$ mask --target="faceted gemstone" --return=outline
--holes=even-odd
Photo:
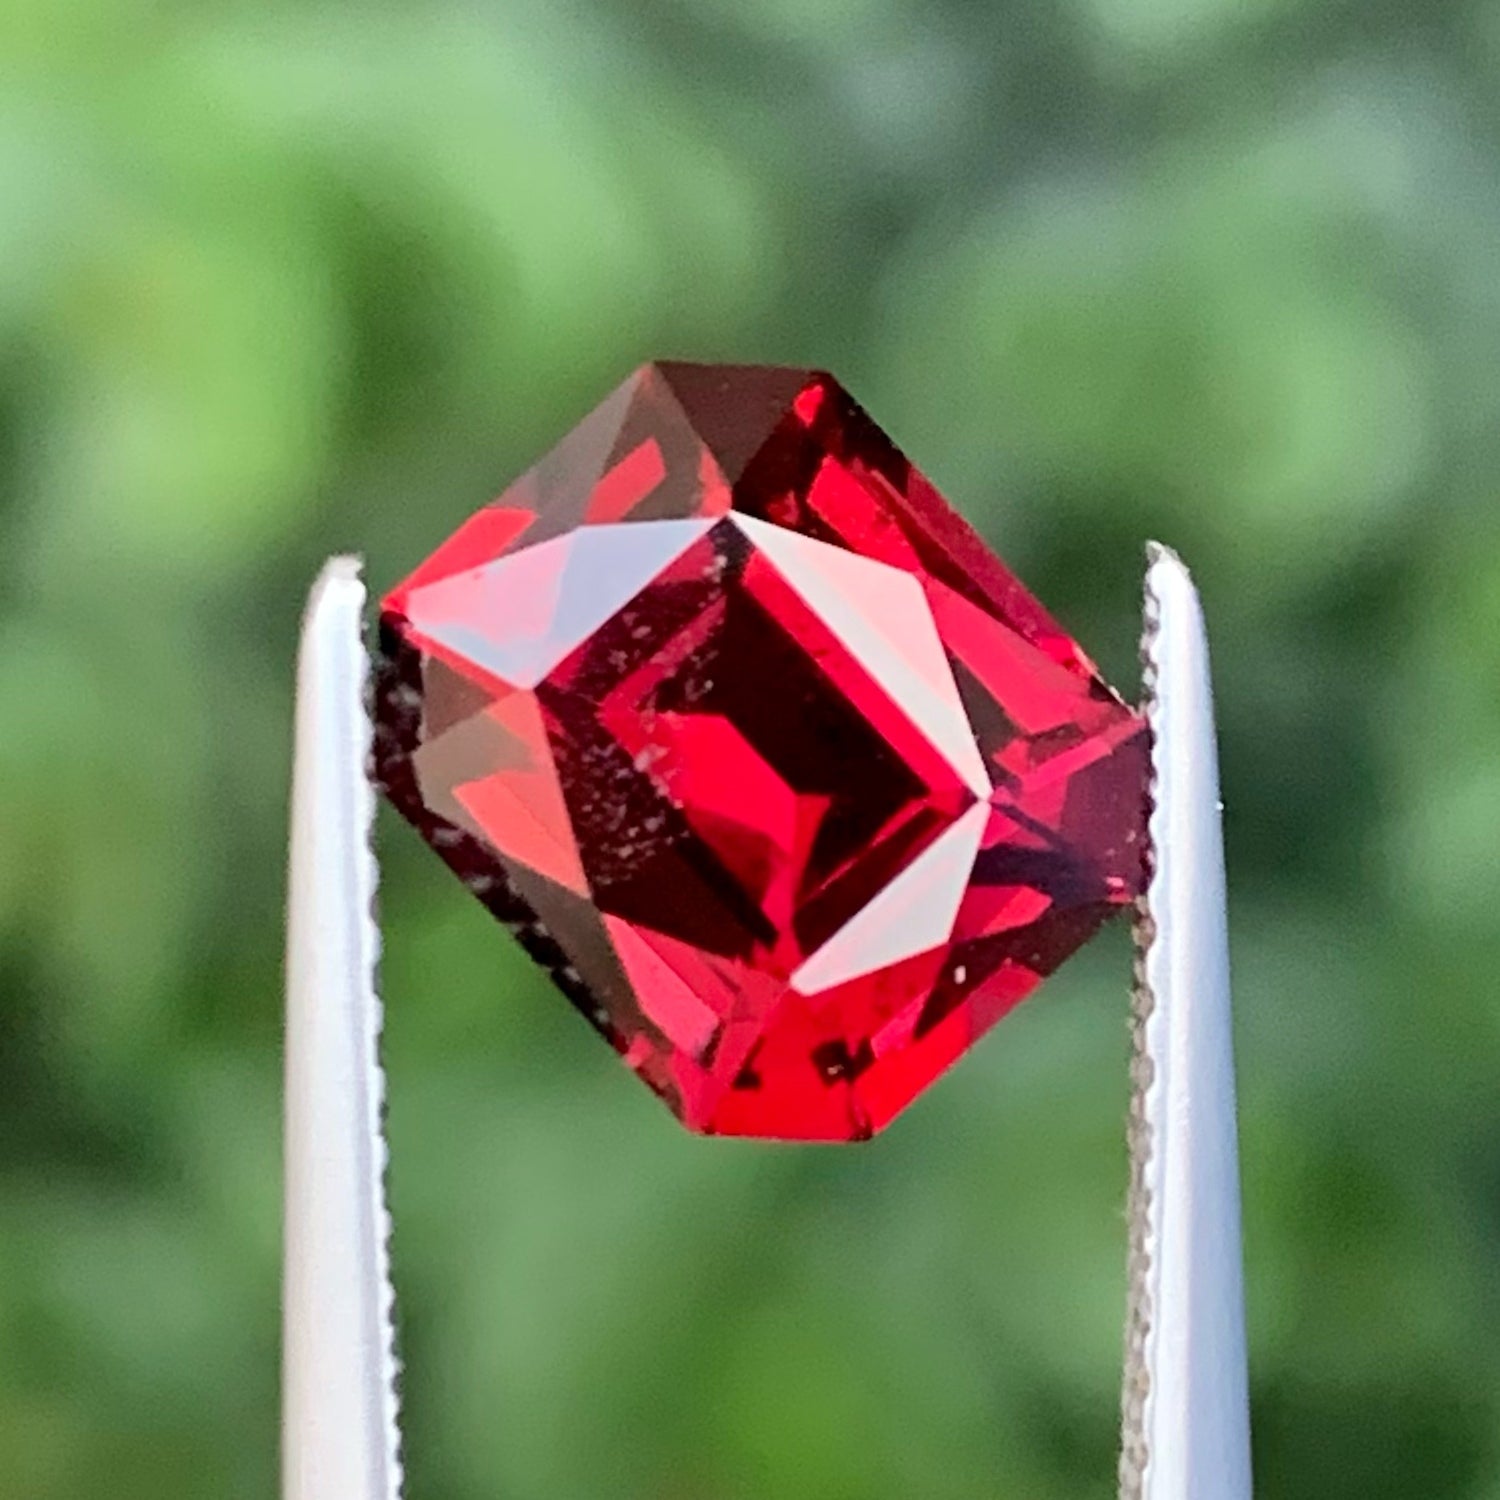
[[[703,1132],[830,1140],[861,1138],[880,1128],[1141,889],[1146,761],[1145,728],[1074,644],[830,376],[797,370],[657,364],[639,370],[539,464],[465,524],[383,602],[377,689],[377,775],[388,796],[687,1125]]]

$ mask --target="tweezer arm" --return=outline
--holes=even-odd
[[[285,1172],[282,1467],[282,1500],[399,1500],[400,1478],[384,1181],[383,1084],[377,1053],[380,1012],[373,982],[379,935],[371,911],[377,873],[369,842],[374,797],[365,770],[371,733],[363,698],[368,665],[361,632],[365,591],[355,559],[335,558],[325,567],[312,593],[304,621],[298,670],[290,854],[285,1053]]]
[[[1142,925],[1137,1004],[1136,1098],[1132,1114],[1131,1312],[1128,1333],[1121,1491],[1126,1500],[1249,1500],[1251,1489],[1246,1346],[1243,1307],[1240,1206],[1223,852],[1211,682],[1201,603],[1187,571],[1175,553],[1153,546],[1146,577],[1145,691],[1153,741],[1154,806],[1149,831],[1155,862]]]

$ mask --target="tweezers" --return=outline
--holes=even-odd
[[[1153,545],[1145,576],[1144,706],[1152,733],[1151,873],[1138,918],[1129,1142],[1131,1169],[1120,1500],[1249,1500],[1251,1489],[1238,1166],[1221,820],[1212,696],[1204,621],[1198,593],[1177,555]],[[377,870],[370,839],[375,797],[366,771],[372,732],[366,706],[369,664],[364,642],[365,589],[357,559],[341,557],[328,562],[312,590],[303,625],[297,677],[289,881],[285,1061],[285,1183],[281,1483],[283,1500],[400,1500],[402,1476],[385,1177],[384,1084],[379,1057]]]

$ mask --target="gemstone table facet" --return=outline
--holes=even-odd
[[[1146,730],[1071,640],[830,376],[812,371],[660,363],[640,369],[540,463],[466,523],[383,602],[376,686],[376,777],[391,801],[532,953],[631,1066],[691,1129],[715,1133],[843,1141],[877,1131],[1142,888]]]

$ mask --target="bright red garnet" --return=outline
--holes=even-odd
[[[465,524],[383,602],[377,688],[376,776],[395,806],[545,965],[582,1011],[690,1128],[713,1133],[847,1141],[877,1131],[1141,889],[1146,758],[1144,726],[1071,641],[833,379],[812,371],[661,363],[640,369],[530,472]]]

